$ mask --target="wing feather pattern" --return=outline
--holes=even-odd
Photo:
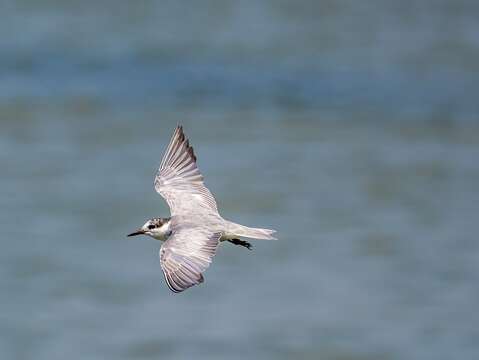
[[[198,168],[196,162],[196,157],[193,150],[183,132],[182,126],[178,126],[175,131],[166,150],[162,160],[154,182],[156,191],[165,199],[169,206],[172,216],[190,213],[209,212],[218,213],[217,205],[212,193],[204,186],[203,177]]]
[[[204,280],[202,273],[207,269],[211,262],[222,234],[221,232],[213,233],[208,233],[200,228],[190,228],[188,229],[181,229],[173,233],[172,235],[162,246],[159,253],[161,265],[167,285],[174,292],[180,292],[192,286],[203,282]]]

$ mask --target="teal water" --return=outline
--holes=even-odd
[[[471,1],[352,2],[209,2],[185,6],[168,2],[107,2],[11,1],[3,4],[0,26],[0,167],[2,250],[0,254],[0,359],[361,359],[474,359],[479,353],[479,245],[477,239],[477,215],[479,211],[479,75],[479,7]],[[224,243],[205,277],[205,283],[176,296],[165,286],[158,259],[159,243],[148,238],[131,240],[125,236],[152,216],[168,216],[168,207],[153,188],[153,176],[171,134],[176,124],[182,123],[197,153],[199,165],[224,217],[249,225],[278,229],[279,242],[254,241],[252,252]]]

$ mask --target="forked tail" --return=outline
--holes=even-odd
[[[277,239],[273,235],[276,231],[274,230],[258,228],[252,228],[231,222],[227,221],[227,232],[229,235],[236,236],[252,238],[256,239],[275,240]]]

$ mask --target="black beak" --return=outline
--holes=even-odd
[[[139,229],[139,230],[134,232],[127,235],[129,237],[139,235],[141,235],[145,233],[143,230]]]

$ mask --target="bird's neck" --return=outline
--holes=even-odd
[[[171,223],[171,219],[169,219],[169,220],[159,227],[153,232],[152,237],[158,240],[163,241],[167,240],[168,238],[171,234],[171,229],[170,225]]]

